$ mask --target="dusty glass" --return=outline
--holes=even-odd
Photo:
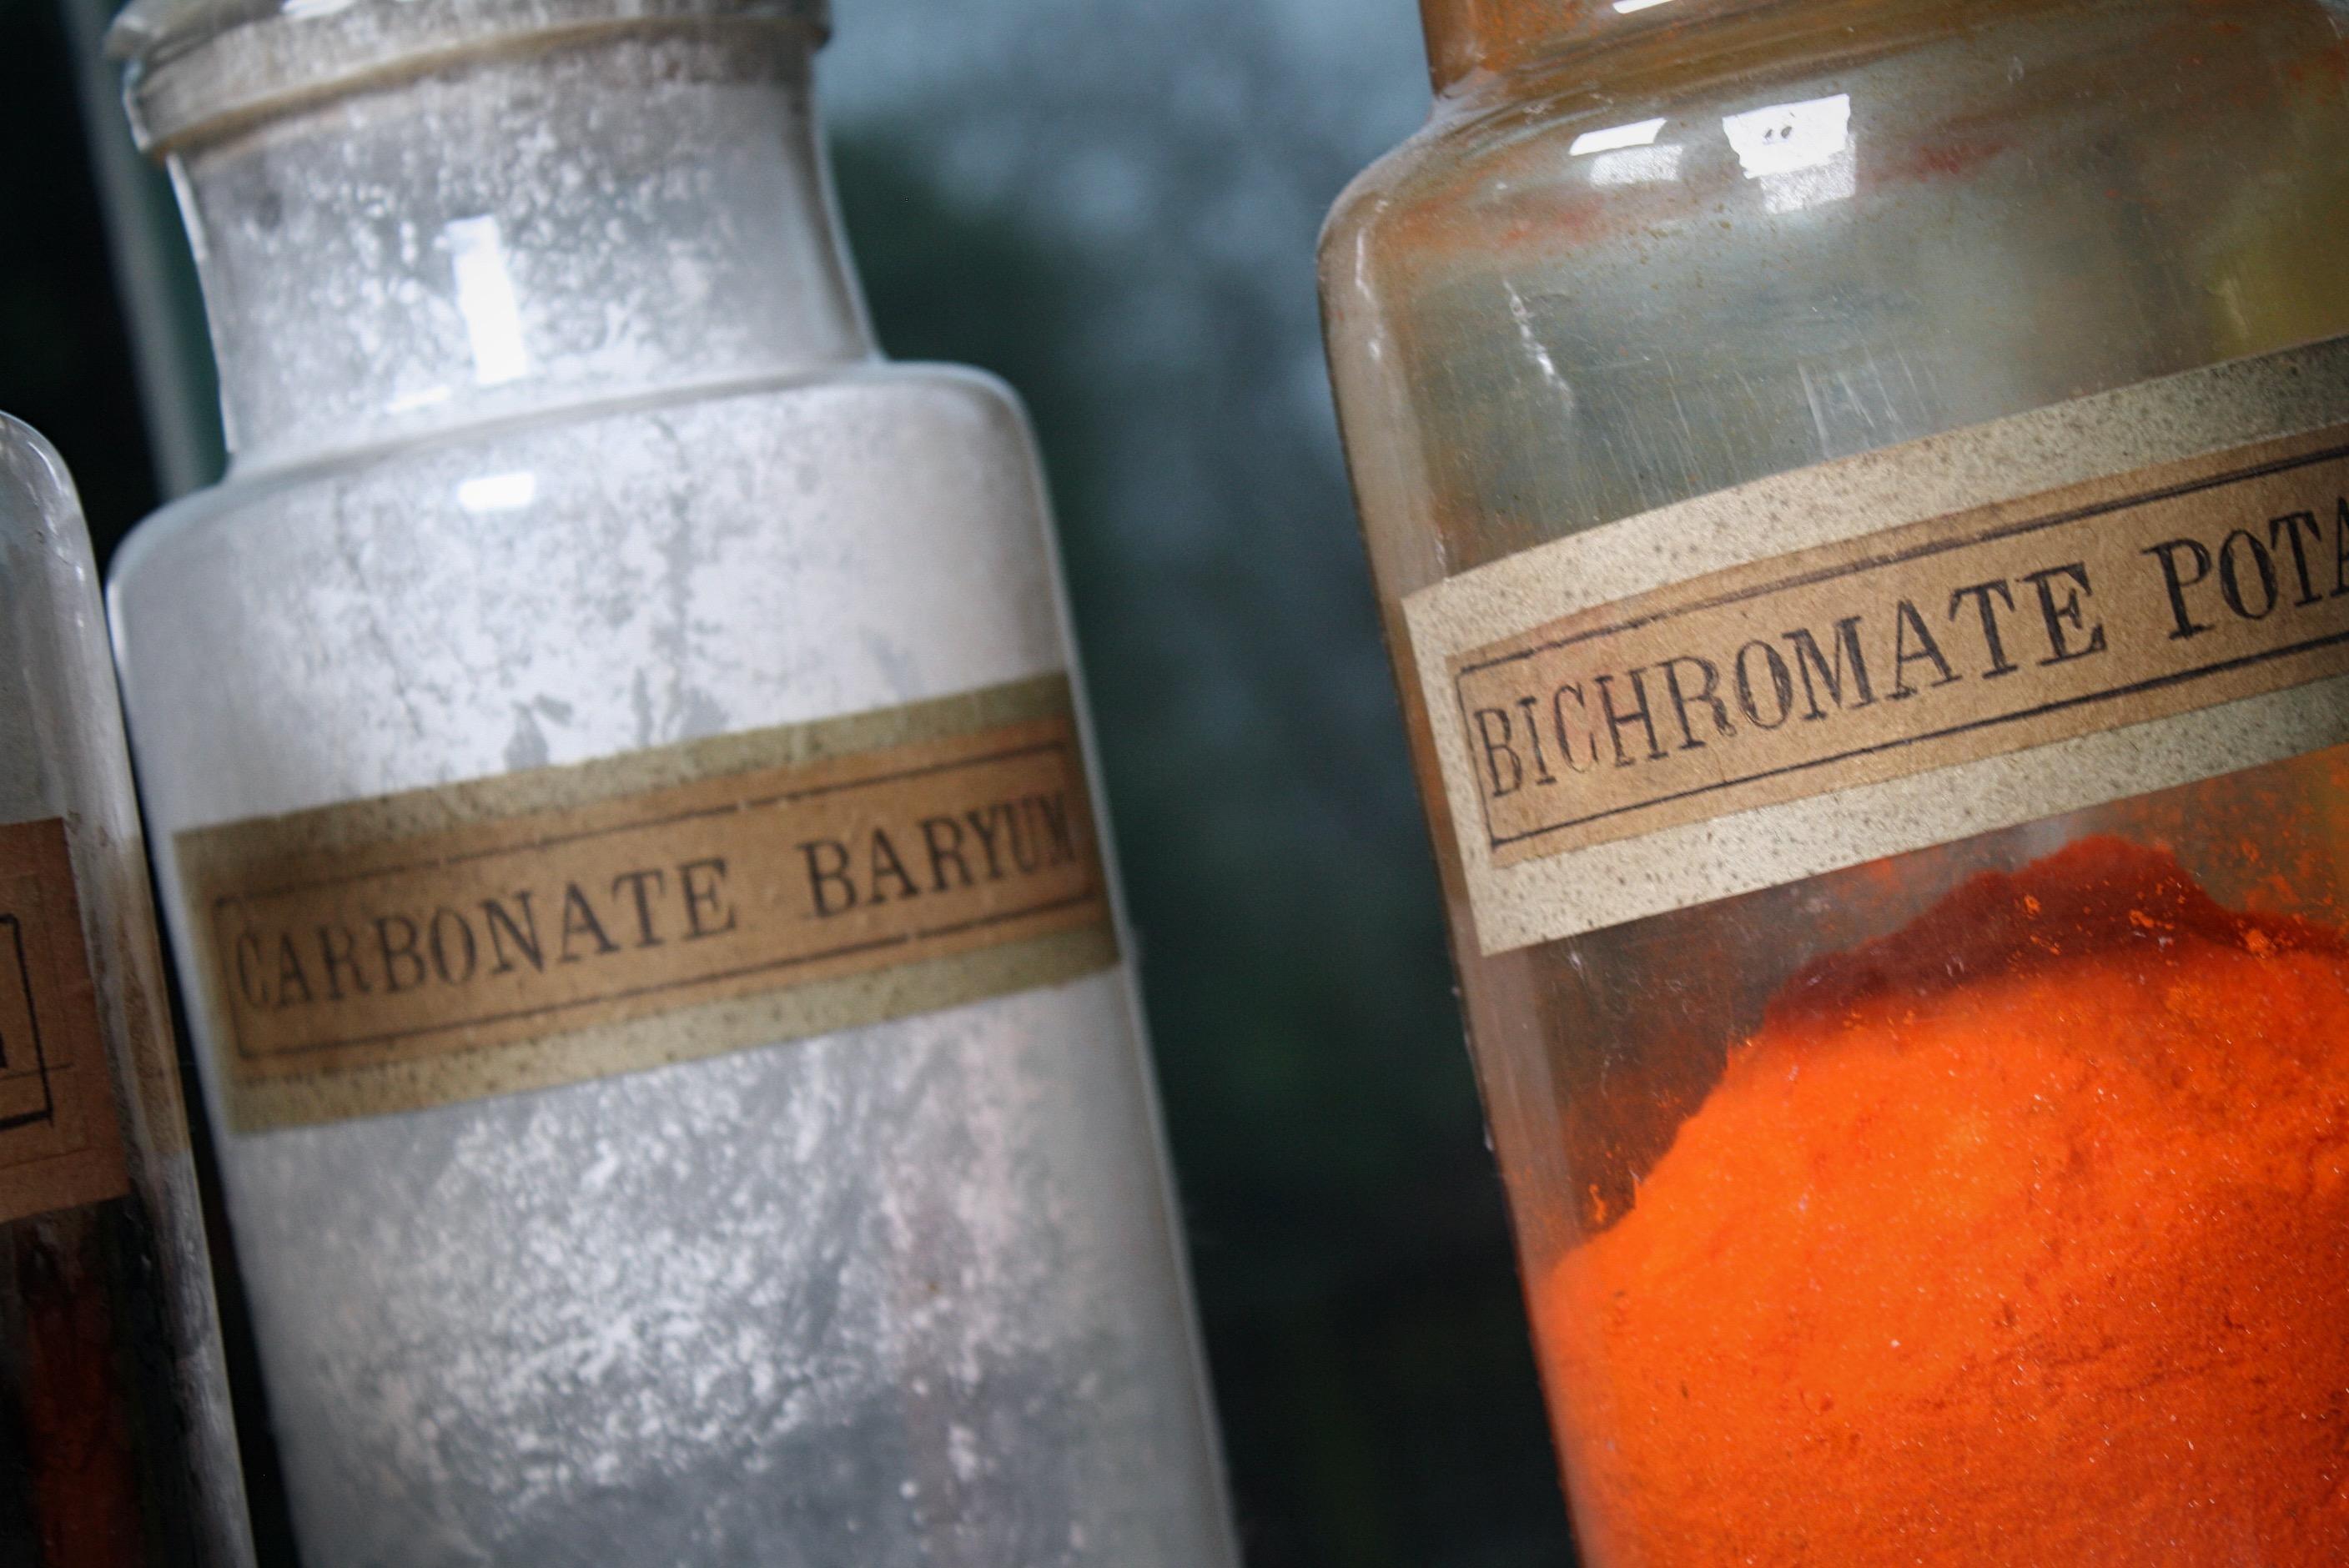
[[[210,1271],[164,993],[164,976],[94,562],[77,498],[57,454],[26,427],[0,415],[0,624],[9,655],[0,663],[0,1560],[29,1568],[89,1563],[238,1568],[252,1562]]]
[[[125,19],[135,117],[176,178],[201,263],[235,456],[227,481],[143,526],[116,569],[118,652],[159,844],[202,829],[455,785],[451,801],[648,754],[663,766],[781,727],[904,709],[1069,670],[1040,476],[1017,402],[981,375],[879,359],[833,220],[809,79],[823,18],[805,5],[462,5],[424,1],[301,13],[169,6]],[[302,1545],[322,1561],[380,1563],[1226,1563],[1226,1517],[1130,979],[1120,966],[887,1021],[529,1091],[257,1130],[222,1122],[222,1161]],[[161,857],[191,994],[212,995],[184,863]],[[233,1091],[220,1014],[199,1009],[214,1116]]]
[[[1978,5],[1427,0],[1438,100],[1427,129],[1364,175],[1337,206],[1321,253],[1329,345],[1347,446],[1444,880],[1468,1024],[1503,1169],[1578,1532],[1596,1563],[2336,1561],[2349,1545],[2337,1429],[2349,1284],[2337,1244],[2349,1053],[2345,696],[2331,665],[2283,696],[2213,699],[2189,720],[2111,707],[2096,734],[1898,778],[1899,768],[1732,818],[1641,796],[1623,834],[1578,859],[1518,860],[1490,811],[1705,758],[1689,798],[1737,783],[1735,751],[1816,701],[1826,721],[2076,660],[2137,655],[2067,576],[1958,583],[1910,605],[1950,667],[1932,667],[1907,621],[1756,627],[1714,657],[1574,676],[1569,641],[1637,636],[1660,598],[1795,559],[1868,474],[1893,524],[1906,480],[2024,517],[2063,481],[2108,484],[2349,422],[2335,375],[2348,322],[2349,12],[2311,0]],[[2198,577],[2194,544],[2158,535],[2122,554],[2179,594],[2174,639],[2201,636],[2200,587],[2267,626],[2336,614],[2348,591],[2349,498],[2321,466],[2309,500],[2224,520]],[[1485,710],[1463,694],[1555,617],[1550,684]],[[2168,762],[2168,726],[2236,723],[2253,767]],[[1994,831],[1917,831],[1879,853],[1893,792],[1917,820],[2002,812]],[[1425,643],[1437,611],[1488,621],[1492,659]],[[1477,893],[1603,857],[1609,872],[1511,903]],[[2160,422],[2181,397],[2230,435],[2200,442]],[[1972,781],[2041,758],[2015,803]],[[2082,755],[2125,780],[2090,801]]]

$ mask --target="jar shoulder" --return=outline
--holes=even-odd
[[[2049,201],[2136,196],[2108,178],[2120,162],[2150,168],[2181,200],[2206,195],[2206,169],[2259,187],[2305,180],[2313,163],[2341,164],[2342,83],[2349,75],[2349,17],[2324,0],[2004,0],[1969,8],[1911,5],[1775,8],[1826,17],[1816,31],[1750,19],[1709,58],[1675,33],[1506,78],[1487,77],[1438,103],[1428,125],[1353,181],[1333,209],[1319,248],[1329,303],[1400,304],[1418,284],[1469,258],[1710,245],[1755,232],[1748,218],[1797,208],[1793,177],[1847,155],[1854,166],[1845,188],[1877,223],[1899,222],[1898,202],[1938,218],[1946,189],[1989,175],[2002,159],[2029,164]],[[2005,191],[2011,221],[2030,221],[2028,191]],[[1920,13],[1965,18],[1924,26]],[[2217,201],[2214,222],[2241,202]]]
[[[28,424],[0,412],[0,525],[11,545],[22,539],[59,535],[67,518],[78,525],[78,506],[65,463],[53,446]]]
[[[912,485],[938,468],[954,468],[1041,503],[1034,442],[1022,403],[1004,382],[986,371],[951,365],[875,363],[818,376],[720,387],[656,399],[591,405],[255,471],[233,469],[222,482],[162,507],[136,528],[118,551],[107,583],[118,615],[150,591],[174,593],[189,563],[324,509],[336,512],[346,531],[400,521],[378,508],[353,513],[351,499],[406,493],[411,505],[434,503],[478,517],[526,511],[550,480],[574,491],[601,483],[625,492],[649,478],[701,505],[723,507],[748,500],[740,480],[763,490],[781,463],[802,492],[854,479],[864,489],[896,479]],[[918,471],[891,470],[859,459],[873,442],[921,446],[928,460]]]
[[[2349,47],[2333,9],[2314,0],[2085,0],[2074,5],[1984,5],[1980,24],[1884,46],[1762,52],[1750,70],[1609,75],[1606,91],[1524,89],[1500,104],[1457,105],[1355,188],[1335,218],[1324,251],[1325,307],[1337,397],[1374,558],[1392,593],[1559,537],[1748,481],[2219,363],[2349,333],[2349,285],[2331,258],[2349,223]]]
[[[152,770],[152,807],[171,823],[235,818],[925,700],[1066,667],[1040,480],[1019,406],[988,377],[917,366],[581,413],[231,482],[143,525],[112,574],[113,631],[135,744]]]
[[[128,791],[91,546],[71,477],[56,449],[28,426],[0,414],[0,635],[11,655],[0,671],[0,820],[50,814],[91,815],[90,827],[112,831]]]

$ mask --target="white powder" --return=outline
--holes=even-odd
[[[268,131],[197,168],[230,395],[259,466],[140,531],[117,573],[118,635],[158,841],[186,829],[946,696],[1066,667],[1035,471],[1016,411],[978,377],[839,363],[860,330],[805,236],[806,170],[768,170],[793,120],[774,87],[693,88],[708,56],[642,41],[412,87],[331,124]],[[1232,1561],[1127,982],[1121,974],[682,1068],[419,1113],[224,1140],[224,1165],[300,1530],[315,1561],[403,1568],[460,1564],[1213,1564]],[[437,439],[316,467],[316,452],[431,429]],[[592,391],[625,400],[563,418],[509,418]],[[466,272],[419,237],[465,222]],[[675,396],[686,382],[757,377],[726,395]],[[492,221],[511,299],[485,279]]]

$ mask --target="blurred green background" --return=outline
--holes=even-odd
[[[836,0],[838,35],[822,67],[843,211],[880,335],[894,356],[976,363],[1006,377],[1030,401],[1051,472],[1244,1536],[1256,1568],[1497,1568],[1572,1562],[1495,1179],[1454,1006],[1433,877],[1340,460],[1316,328],[1311,253],[1319,219],[1346,180],[1417,124],[1427,95],[1410,0]],[[209,479],[220,461],[201,325],[166,192],[129,150],[93,45],[106,0],[0,1],[0,407],[42,428],[75,468],[102,557],[160,496]],[[265,1431],[254,1422],[249,1454],[272,1563],[289,1563]]]

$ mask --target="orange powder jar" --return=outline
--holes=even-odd
[[[1595,1567],[2349,1563],[2349,23],[2316,0],[1424,0],[1438,102],[1427,129],[1355,182],[1324,235],[1322,292],[1340,420],[1444,889],[1462,991],[1582,1548]]]
[[[2025,869],[1971,881],[1899,934],[1813,965],[1792,981],[1615,1225],[1567,1253],[1536,1292],[1564,1422],[1602,1560],[1663,1563],[2249,1563],[2313,1567],[2349,1560],[2349,958],[2339,934],[2302,921],[2235,913],[2210,901],[2167,854],[2091,838]]]

